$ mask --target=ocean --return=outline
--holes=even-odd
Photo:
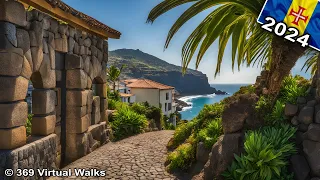
[[[249,84],[212,84],[210,85],[218,90],[221,90],[226,92],[230,94],[226,95],[217,95],[213,94],[205,95],[198,95],[181,97],[180,100],[184,101],[191,105],[190,107],[186,107],[181,111],[180,112],[182,116],[182,119],[187,120],[191,120],[198,115],[198,114],[204,106],[206,104],[213,104],[222,100],[225,98],[230,96],[239,90],[241,86],[246,86]]]

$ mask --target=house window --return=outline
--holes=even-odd
[[[167,111],[167,103],[165,103],[165,111]]]
[[[166,93],[166,100],[169,100],[169,93]]]
[[[172,108],[172,104],[170,103],[168,103],[168,110],[169,112]]]

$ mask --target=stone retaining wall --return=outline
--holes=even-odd
[[[291,169],[294,173],[297,180],[308,180],[310,179],[315,180],[320,179],[320,120],[320,101],[315,99],[316,95],[316,85],[314,82],[312,86],[309,90],[309,93],[307,97],[299,97],[297,100],[297,104],[286,104],[285,109],[285,116],[290,117],[292,125],[296,126],[298,130],[296,134],[296,144],[298,148],[298,154],[291,157],[290,162]]]
[[[13,169],[15,173],[17,169],[32,169],[35,171],[38,169],[50,169],[56,168],[55,162],[56,158],[55,159],[57,143],[56,139],[59,138],[54,134],[53,134],[37,140],[31,143],[11,151],[9,150],[0,150],[0,180],[4,179],[4,169]],[[11,179],[18,179],[16,176]],[[37,177],[35,175],[34,179]]]
[[[0,117],[0,149],[7,150],[13,150],[27,146],[26,130],[25,126],[28,113],[28,107],[25,101],[29,80],[35,89],[32,93],[32,111],[34,115],[32,122],[32,136],[40,136],[44,137],[57,134],[56,154],[57,168],[60,164],[61,155],[65,155],[63,159],[68,163],[73,161],[89,153],[99,145],[108,141],[107,119],[106,66],[108,59],[108,41],[73,27],[36,10],[26,10],[22,4],[13,0],[0,0]],[[65,149],[60,145],[65,144]],[[63,131],[62,125],[66,125]],[[94,133],[90,132],[95,129]]]

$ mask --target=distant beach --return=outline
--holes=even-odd
[[[213,94],[203,95],[197,95],[180,97],[179,100],[183,101],[187,103],[192,106],[186,107],[184,107],[180,112],[182,116],[182,119],[187,120],[192,120],[201,110],[204,106],[206,104],[213,104],[222,100],[225,98],[230,96],[236,92],[241,88],[239,87],[250,85],[248,84],[212,84],[210,85],[218,90],[222,90],[228,93],[228,95],[217,95]]]

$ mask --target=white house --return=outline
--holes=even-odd
[[[130,93],[135,95],[135,101],[138,102],[147,102],[151,105],[157,107],[161,107],[163,114],[169,117],[171,114],[175,113],[176,109],[174,102],[174,87],[162,84],[151,80],[145,79],[131,79],[123,81],[130,90]]]
[[[134,103],[135,101],[135,95],[130,92],[130,88],[126,86],[126,83],[124,82],[118,82],[117,84],[116,82],[115,90],[119,92],[121,99],[122,102],[130,103]],[[110,89],[113,89],[112,84],[110,85]]]

